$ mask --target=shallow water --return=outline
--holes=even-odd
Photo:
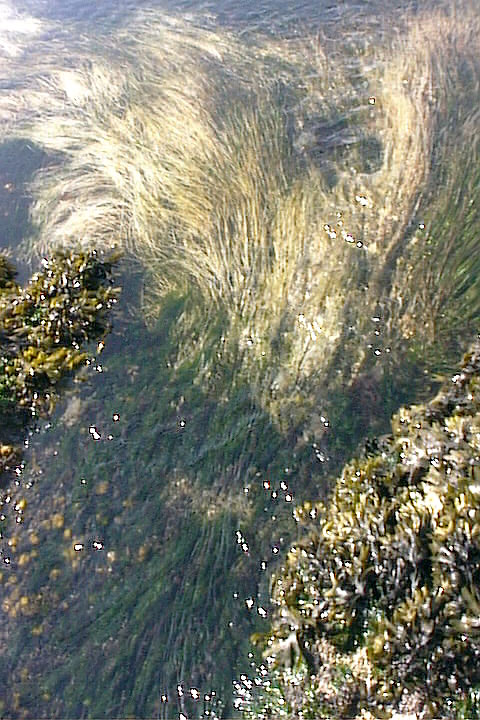
[[[29,500],[23,522],[3,534],[3,608],[7,618],[0,631],[4,651],[0,667],[9,684],[0,711],[11,717],[231,717],[234,713],[231,684],[251,667],[249,635],[268,628],[270,575],[297,534],[291,510],[302,501],[327,495],[329,480],[368,432],[384,433],[393,408],[431,389],[429,381],[414,384],[409,365],[423,372],[423,346],[412,361],[406,331],[398,345],[399,372],[390,356],[394,334],[381,282],[389,289],[396,259],[407,248],[403,239],[422,223],[420,195],[412,199],[401,242],[385,251],[389,261],[372,277],[363,242],[330,223],[320,229],[347,248],[328,269],[323,244],[305,243],[305,264],[300,257],[284,307],[269,307],[262,274],[241,309],[197,293],[192,273],[160,297],[147,327],[144,322],[142,300],[152,286],[148,259],[125,257],[117,274],[124,295],[104,350],[94,346],[80,382],[71,383],[53,417],[33,428],[27,441],[26,464],[12,492]],[[39,58],[35,43],[50,53],[60,52],[63,71],[80,58],[87,73],[103,61],[97,40],[120,28],[127,45],[130,22],[138,38],[159,9],[181,37],[185,27],[211,30],[217,43],[205,53],[216,62],[227,32],[260,57],[271,37],[283,43],[270,67],[277,72],[295,172],[321,178],[323,196],[342,186],[343,173],[360,174],[367,184],[387,161],[390,145],[367,128],[375,102],[367,79],[374,70],[363,62],[373,44],[404,30],[406,9],[414,16],[417,4],[301,2],[130,2],[98,3],[19,0],[14,7],[43,23],[30,34],[9,34],[6,56],[20,59],[14,76],[0,78],[2,96],[31,82],[21,74],[21,58]],[[43,147],[16,137],[17,120],[10,106],[1,105],[3,143],[0,147],[0,205],[5,218],[2,246],[25,263],[24,236],[37,239],[39,214],[30,215],[38,187],[29,183],[37,169],[62,172],[62,183],[86,174],[95,161],[94,154],[71,170],[51,137]],[[328,48],[347,56],[349,88],[330,88],[362,117],[359,137],[342,124],[343,106],[324,113],[329,98],[305,91],[302,99],[288,86],[297,58],[286,57],[290,39],[307,37],[315,48],[320,35]],[[322,271],[330,289],[343,271],[344,294],[326,293],[322,318],[303,310],[317,291]],[[82,205],[75,187],[67,186],[60,200],[45,207],[59,213],[61,231],[63,206]],[[64,114],[68,121],[81,104],[81,86],[64,86],[74,97]],[[110,117],[125,118],[123,105],[95,127],[114,137]],[[17,114],[38,113],[41,126],[45,107],[26,104]],[[246,77],[237,94],[242,100],[256,80]],[[345,207],[362,207],[370,200],[358,193]],[[359,220],[373,248],[377,229]],[[298,210],[288,232],[298,233],[303,217]],[[462,342],[445,334],[445,346],[457,350]],[[318,217],[314,208],[309,232],[317,232]],[[173,274],[181,275],[181,243],[177,259]],[[16,17],[11,5],[0,5],[9,19]],[[50,74],[47,66],[39,68],[39,83]],[[190,77],[188,68],[179,72],[179,85]],[[222,65],[222,83],[233,82]],[[59,87],[46,85],[55,99]],[[71,36],[72,59],[65,53]],[[148,115],[150,97],[142,97]],[[329,208],[327,217],[341,218]],[[192,140],[186,131],[180,142]]]
[[[181,0],[177,3],[170,0],[139,0],[135,3],[131,0],[107,1],[99,5],[91,6],[78,0],[71,0],[51,2],[35,0],[18,0],[14,7],[36,16],[69,22],[83,21],[93,26],[97,22],[107,26],[111,23],[128,21],[129,16],[144,8],[157,8],[183,15],[190,13],[200,18],[223,25],[229,25],[243,31],[297,32],[304,26],[308,26],[308,31],[317,31],[326,24],[348,21],[354,24],[365,13],[371,14],[381,12],[389,13],[390,17],[395,10],[399,12],[415,9],[417,4],[412,2],[379,4],[376,0],[362,0],[355,2],[336,3],[325,0],[314,4],[310,0],[279,2],[272,0],[262,0],[258,2],[247,1],[240,5],[232,0],[219,2],[211,0]]]

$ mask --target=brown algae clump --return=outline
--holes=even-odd
[[[109,328],[109,316],[118,292],[113,286],[111,276],[113,259],[102,260],[95,251],[76,253],[72,252],[56,253],[49,260],[44,259],[42,271],[34,275],[24,289],[14,282],[15,270],[7,259],[0,255],[0,416],[2,424],[0,471],[11,469],[19,462],[20,455],[15,446],[20,440],[24,428],[32,418],[49,415],[58,394],[58,384],[85,362],[86,355],[82,347],[91,340],[105,335]]]
[[[291,550],[281,571],[273,581],[274,619],[265,643],[265,659],[273,670],[262,702],[272,710],[281,699],[282,708],[309,718],[308,711],[350,718],[368,710],[376,716],[389,717],[393,711],[423,711],[425,717],[454,717],[459,703],[466,703],[480,682],[479,659],[480,569],[480,406],[479,401],[480,345],[478,341],[448,384],[431,403],[401,409],[392,421],[392,435],[375,442],[373,451],[347,464],[337,482],[328,505],[307,503],[295,511],[303,536]]]

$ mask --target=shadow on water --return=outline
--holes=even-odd
[[[44,150],[33,143],[22,139],[7,140],[0,144],[0,216],[2,220],[2,228],[0,238],[0,249],[8,249],[14,252],[20,243],[34,231],[29,214],[32,198],[29,192],[29,185],[35,173],[53,160]],[[19,280],[22,284],[28,276],[28,270],[26,264],[16,259]]]

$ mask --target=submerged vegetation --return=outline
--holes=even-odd
[[[20,716],[109,717],[130,714],[140,717],[178,717],[179,711],[191,717],[231,717],[231,683],[247,652],[249,635],[264,622],[259,612],[268,602],[266,588],[262,595],[257,586],[286,540],[291,519],[291,499],[281,487],[308,487],[308,469],[316,462],[310,448],[298,456],[279,434],[246,385],[232,390],[228,370],[211,378],[208,384],[198,381],[199,357],[194,355],[173,369],[177,327],[184,305],[178,300],[166,303],[158,324],[150,332],[131,323],[118,351],[119,320],[102,353],[102,373],[94,372],[89,385],[68,395],[42,433],[30,438],[30,460],[19,479],[30,510],[9,551],[10,564],[2,569],[3,610],[8,617],[9,636],[0,665],[10,678],[5,707]],[[211,355],[218,347],[213,333]],[[256,598],[252,609],[245,602],[250,598]]]
[[[170,291],[192,298],[184,317],[186,339],[196,327],[222,316],[225,348],[261,398],[263,406],[282,424],[311,422],[316,407],[329,410],[327,386],[354,392],[353,383],[397,376],[406,367],[444,372],[465,348],[457,338],[472,336],[478,307],[476,254],[472,252],[478,218],[479,17],[471,1],[458,0],[453,6],[400,14],[394,31],[379,29],[368,13],[359,16],[354,37],[288,37],[254,34],[243,41],[233,31],[146,10],[112,31],[112,39],[93,36],[89,44],[69,39],[64,55],[40,39],[24,55],[2,59],[16,82],[0,99],[0,113],[6,133],[31,140],[52,158],[32,182],[34,232],[23,247],[31,256],[65,244],[110,248],[113,235],[146,269],[143,313],[153,321]]]
[[[87,354],[83,348],[90,341],[104,336],[108,332],[110,310],[116,301],[117,291],[113,288],[111,279],[112,261],[99,258],[94,251],[79,253],[56,253],[48,260],[44,258],[42,271],[34,275],[24,289],[15,282],[16,270],[5,255],[0,255],[0,480],[5,485],[5,476],[20,466],[26,430],[37,418],[47,417],[52,413],[61,383],[81,366],[85,364]]]
[[[424,401],[448,375],[478,329],[480,298],[478,251],[479,199],[480,16],[473,0],[451,0],[401,11],[357,3],[348,23],[322,23],[322,32],[239,31],[202,10],[131,9],[111,27],[87,27],[25,16],[25,38],[0,34],[0,158],[30,152],[21,174],[0,173],[5,197],[18,212],[24,242],[14,251],[35,263],[44,255],[51,259],[25,290],[18,287],[7,260],[0,265],[1,413],[14,412],[19,425],[39,419],[29,436],[26,462],[20,464],[14,441],[2,435],[2,468],[13,468],[31,510],[13,534],[2,573],[5,647],[0,669],[11,681],[1,710],[19,717],[230,716],[232,679],[248,689],[270,677],[267,701],[248,699],[247,714],[317,717],[319,712],[347,716],[375,704],[378,712],[450,701],[474,707],[465,662],[478,658],[474,615],[477,576],[467,567],[476,550],[476,507],[467,455],[475,443],[477,349],[453,385],[433,403],[396,414],[392,436],[346,467],[329,498],[329,483],[368,432],[383,433],[400,404]],[[87,389],[68,392],[47,423],[61,379],[86,361],[81,344],[107,331],[107,308],[114,300],[108,258],[115,244],[128,256],[122,330],[110,338]],[[268,654],[254,681],[248,677],[248,635],[264,631],[270,611],[268,575],[277,569],[274,599],[277,606]],[[293,507],[305,534],[285,561],[282,553],[294,541]]]
[[[430,403],[401,409],[392,419],[392,435],[380,438],[364,456],[347,463],[327,503],[305,503],[294,510],[302,532],[273,581],[274,621],[266,636],[264,658],[258,684],[263,690],[263,701],[239,685],[239,705],[245,709],[247,717],[390,717],[391,711],[422,713],[422,717],[457,717],[459,703],[471,705],[480,684],[478,619],[480,611],[480,431],[480,342],[465,357],[461,368]]]

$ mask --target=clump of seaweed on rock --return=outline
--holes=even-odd
[[[24,289],[15,282],[15,269],[6,256],[0,255],[0,419],[2,430],[0,441],[0,475],[15,467],[21,455],[18,446],[25,428],[34,418],[48,416],[54,406],[60,382],[85,363],[86,354],[82,347],[91,340],[104,336],[109,330],[110,312],[119,291],[113,286],[112,267],[115,257],[101,259],[95,251],[82,252],[58,252],[43,261],[42,270],[34,275]]]
[[[262,679],[263,697],[240,702],[249,717],[267,717],[269,712],[284,717],[336,716],[341,717],[389,717],[395,711],[422,713],[422,717],[456,717],[459,706],[470,703],[480,683],[480,345],[478,339],[460,369],[430,403],[401,409],[392,419],[392,434],[369,444],[362,457],[347,464],[337,481],[329,503],[306,503],[295,510],[301,531],[298,543],[290,550],[284,566],[273,581],[274,618],[269,633],[263,639],[268,680]]]

